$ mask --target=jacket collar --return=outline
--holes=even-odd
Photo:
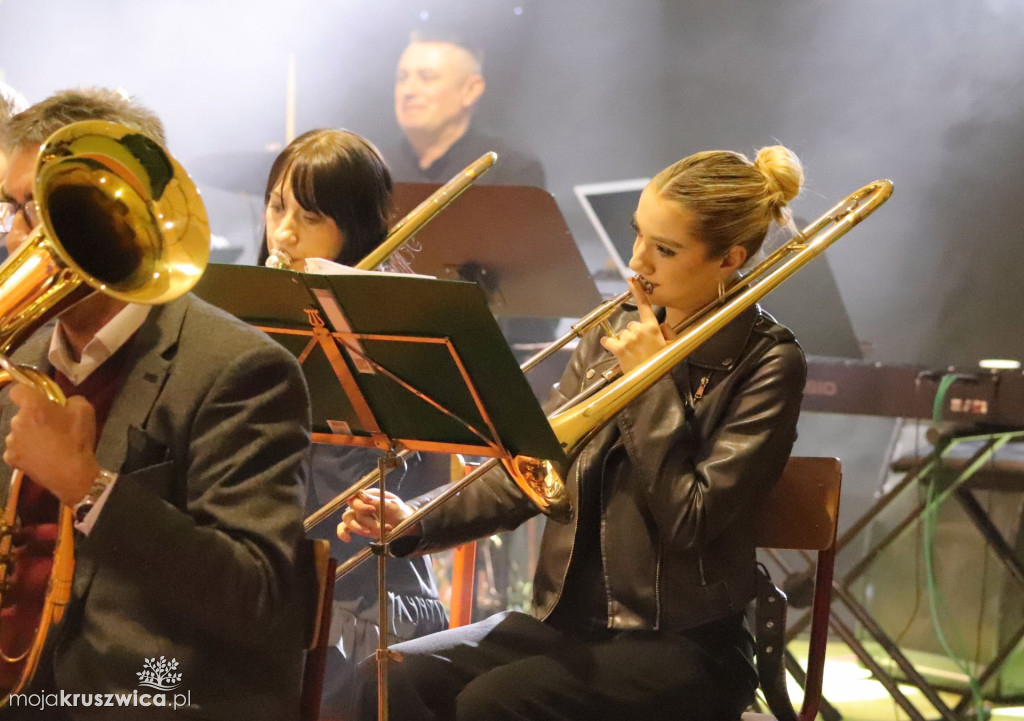
[[[133,439],[146,434],[142,431],[162,389],[178,346],[178,341],[187,310],[191,302],[191,293],[163,305],[154,307],[132,341],[131,352],[136,360],[131,366],[120,391],[115,398],[97,445],[96,457],[102,467],[122,472]],[[87,593],[96,570],[98,562],[94,553],[84,552],[79,555],[73,581],[74,596],[82,599]],[[88,544],[90,539],[86,538],[82,544]]]
[[[716,333],[688,357],[687,361],[692,365],[713,370],[729,371],[739,359],[749,340],[753,328],[761,319],[761,309],[756,303],[744,310],[727,325]],[[665,313],[663,307],[656,307],[655,311],[659,321],[664,321]],[[625,303],[625,308],[635,312],[635,306]]]
[[[743,310],[737,317],[698,348],[688,359],[689,364],[713,370],[730,370],[740,358],[749,340],[752,331],[760,316],[760,308],[755,304]]]

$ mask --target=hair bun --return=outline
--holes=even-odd
[[[769,196],[768,200],[770,209],[775,220],[780,223],[788,222],[790,214],[785,206],[798,195],[804,181],[803,165],[792,151],[781,145],[762,147],[756,154],[755,165],[761,172],[765,179]]]

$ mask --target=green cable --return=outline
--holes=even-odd
[[[942,617],[952,621],[952,616],[946,603],[945,596],[939,591],[934,566],[934,539],[937,529],[937,514],[940,506],[938,485],[936,476],[941,466],[941,448],[936,444],[936,461],[928,480],[925,509],[922,515],[923,529],[923,550],[925,561],[930,614],[937,637],[945,653],[963,673],[967,676],[977,720],[982,721],[986,718],[981,688],[978,681],[967,662],[966,645],[960,636],[955,622],[950,625],[954,643],[962,650],[960,654],[955,653],[942,627]],[[932,419],[937,425],[941,420],[946,396],[950,387],[956,380],[955,374],[945,374],[941,380],[935,396]]]

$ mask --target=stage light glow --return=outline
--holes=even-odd
[[[982,359],[978,364],[980,368],[992,370],[1017,370],[1021,368],[1021,362],[1016,360],[1008,359]]]

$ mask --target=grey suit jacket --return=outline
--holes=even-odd
[[[301,535],[304,483],[302,460],[309,444],[309,399],[300,369],[290,354],[263,334],[189,294],[152,312],[134,339],[130,372],[112,407],[97,448],[98,462],[120,475],[89,536],[76,543],[72,601],[59,634],[52,663],[56,688],[71,693],[162,693],[138,684],[147,659],[176,661],[181,683],[165,697],[186,694],[190,706],[173,711],[173,718],[246,719],[289,719],[296,715],[302,654],[303,601],[294,556]],[[160,709],[102,707],[65,709],[77,718],[164,718]],[[16,352],[15,360],[49,368],[46,356],[52,324],[41,329]],[[5,393],[0,402],[0,440],[6,435],[13,409]]]

